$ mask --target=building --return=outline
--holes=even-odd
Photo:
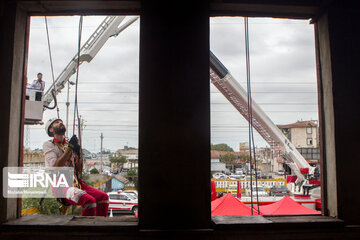
[[[111,164],[109,158],[93,158],[89,159],[84,159],[85,161],[84,168],[85,166],[85,171],[88,172],[92,169],[95,168],[96,168],[100,173],[101,169],[110,171],[111,167]]]
[[[42,150],[24,150],[23,157],[23,166],[26,167],[45,167],[45,159]]]
[[[360,60],[359,8],[353,1],[343,0],[324,1],[276,0],[221,1],[173,1],[169,4],[158,1],[48,1],[27,1],[5,0],[0,3],[0,31],[1,37],[0,46],[2,50],[0,67],[2,75],[1,100],[0,167],[17,166],[22,162],[22,129],[24,76],[26,76],[27,47],[29,15],[120,14],[141,14],[140,30],[139,101],[139,156],[142,160],[139,169],[139,222],[123,224],[113,221],[106,225],[106,219],[90,218],[49,218],[39,215],[27,220],[19,215],[19,203],[13,199],[0,198],[1,239],[24,238],[28,239],[57,238],[77,239],[81,238],[124,239],[241,239],[360,239],[360,205],[355,203],[360,197],[360,192],[353,189],[360,167],[360,151],[354,151],[359,145],[360,128],[359,124],[360,118],[359,70]],[[209,181],[210,135],[209,47],[209,16],[241,16],[304,19],[314,25],[319,96],[319,109],[324,167],[322,193],[323,216],[277,217],[256,216],[256,218],[212,218]],[[188,194],[183,198],[179,194],[185,187]],[[154,182],[165,182],[163,184],[154,186]]]
[[[315,166],[320,163],[320,159],[319,136],[319,129],[317,121],[298,121],[295,123],[284,125],[278,125],[279,128],[284,134],[292,143],[302,155],[310,164]]]
[[[292,143],[296,148],[318,148],[319,146],[319,133],[317,121],[298,121],[295,123],[284,125],[278,125],[279,128],[283,133]]]
[[[123,168],[131,169],[134,168],[138,168],[138,149],[132,148],[127,147],[129,146],[124,146],[124,149],[120,149],[115,152],[127,157],[128,162],[124,164]]]

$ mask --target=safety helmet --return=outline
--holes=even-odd
[[[52,118],[50,119],[49,119],[45,125],[45,130],[49,137],[53,137],[53,134],[49,132],[49,130],[52,124],[57,120],[62,120],[58,118]]]

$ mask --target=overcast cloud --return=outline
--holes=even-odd
[[[253,98],[265,111],[276,124],[292,123],[298,120],[318,120],[317,105],[314,39],[313,28],[307,21],[257,18],[250,18],[249,23],[251,70],[251,75]],[[138,110],[139,22],[138,20],[115,38],[110,38],[91,63],[83,63],[80,68],[78,97],[80,114],[86,120],[83,135],[83,147],[97,153],[100,149],[100,133],[104,133],[104,147],[113,150],[121,148],[125,145],[138,147]],[[211,49],[246,90],[244,30],[244,18],[211,18],[210,39]],[[212,143],[227,143],[237,151],[239,142],[248,142],[247,122],[222,95],[215,87],[211,86],[211,101]],[[48,17],[48,21],[55,75],[55,79],[77,52],[78,24],[79,16],[72,17]],[[37,72],[42,72],[48,88],[52,82],[44,19],[43,17],[32,17],[31,25],[28,66],[28,78],[31,83],[36,77]],[[28,126],[30,135],[25,134],[29,140],[28,148],[42,148],[42,143],[48,139],[43,126]],[[105,17],[84,17],[82,42],[86,41]],[[61,118],[66,119],[66,87],[58,97]],[[56,116],[56,111],[46,110],[44,114],[44,121]],[[255,134],[256,145],[260,147],[267,145],[259,135]],[[71,102],[69,125],[70,135],[72,134],[73,106]],[[70,91],[70,101],[74,102],[74,86]],[[70,79],[75,82],[75,75]]]

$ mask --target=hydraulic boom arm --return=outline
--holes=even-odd
[[[81,65],[84,61],[89,62],[92,60],[110,37],[115,36],[115,37],[139,18],[140,17],[135,17],[131,19],[124,24],[118,27],[120,23],[124,20],[125,16],[107,16],[95,31],[81,48],[80,53],[79,65]],[[54,84],[56,90],[55,94],[57,95],[64,88],[66,83],[72,75],[76,73],[77,66],[78,62],[77,60],[78,54],[76,54],[65,68],[60,74],[55,81],[43,96],[43,103],[44,107],[49,106],[54,99],[52,93],[51,93],[54,88]]]
[[[296,183],[299,184],[306,180],[304,174],[301,173],[301,169],[309,169],[309,174],[313,174],[315,168],[310,166],[309,164],[280,130],[254,100],[252,100],[252,125],[263,138],[267,141],[270,146],[280,148],[287,163],[297,177]],[[248,113],[248,107],[247,92],[235,79],[226,68],[211,51],[210,53],[210,77],[211,81],[215,86],[229,101],[241,114],[249,122]]]

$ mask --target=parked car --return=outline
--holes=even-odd
[[[138,198],[138,191],[136,190],[125,190],[122,192],[133,195],[134,197]]]
[[[223,173],[217,172],[213,174],[213,178],[219,179],[218,178],[222,175],[223,175]]]
[[[241,179],[241,175],[235,174],[233,174],[228,177],[232,180],[240,180]]]
[[[215,173],[214,175],[213,173],[213,178],[218,179],[227,179],[231,178],[227,175],[223,173]]]
[[[269,195],[270,193],[270,196],[285,196],[290,194],[290,192],[286,186],[276,186],[278,185],[274,186],[270,189]]]
[[[254,196],[258,195],[259,197],[266,196],[268,195],[264,187],[258,186],[260,187],[255,188],[257,187],[253,187],[252,190],[252,195]],[[251,191],[248,187],[248,189],[246,189],[246,194],[249,196],[251,196]]]
[[[107,193],[109,197],[109,206],[108,210],[110,213],[111,209],[114,213],[114,211],[123,212],[132,212],[130,213],[136,214],[136,213],[138,209],[138,199],[131,194],[122,192],[118,191],[120,192],[109,192]]]
[[[265,179],[271,179],[272,177],[273,176],[269,173],[262,173],[260,176],[260,178]]]
[[[237,183],[235,184],[229,184],[228,188],[227,189],[227,193],[231,193],[232,195],[236,197],[237,195]]]

